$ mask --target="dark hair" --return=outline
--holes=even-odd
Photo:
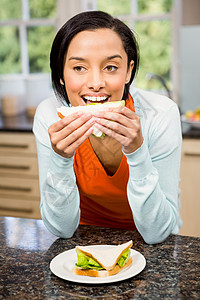
[[[58,32],[53,42],[50,55],[50,62],[52,81],[53,87],[56,95],[66,100],[69,105],[69,101],[65,87],[65,86],[60,83],[60,79],[64,81],[63,77],[64,59],[70,43],[74,36],[80,32],[86,30],[93,30],[105,28],[110,29],[117,33],[121,39],[126,53],[128,58],[128,68],[132,59],[134,62],[134,67],[132,71],[130,82],[126,84],[124,90],[123,99],[127,99],[129,91],[130,85],[132,82],[138,69],[139,61],[139,50],[137,42],[135,37],[133,33],[128,26],[118,19],[114,18],[110,15],[104,12],[98,11],[87,11],[74,16],[64,24]]]

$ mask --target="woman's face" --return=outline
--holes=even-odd
[[[131,61],[129,69],[127,69],[127,56],[120,38],[115,32],[109,29],[98,29],[93,31],[83,31],[77,34],[72,40],[68,48],[64,64],[63,75],[66,91],[70,102],[72,106],[85,105],[92,102],[96,103],[110,101],[117,101],[122,100],[125,84],[130,82],[131,72],[135,62]],[[62,79],[61,82],[63,84]]]

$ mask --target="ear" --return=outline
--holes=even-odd
[[[131,78],[132,71],[134,67],[134,62],[135,61],[131,60],[127,73],[126,78],[125,84],[126,82],[126,84],[129,83],[129,82]]]
[[[64,83],[62,79],[60,79],[60,84],[63,85],[64,85]]]

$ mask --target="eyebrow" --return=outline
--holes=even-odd
[[[118,54],[114,55],[107,57],[107,60],[111,60],[115,58],[119,58],[122,59],[122,56]]]
[[[113,55],[106,58],[106,60],[111,60],[115,58],[119,58],[122,59],[122,56],[118,54],[114,55]],[[70,60],[74,60],[85,61],[85,59],[81,57],[75,57],[73,56],[68,59]]]
[[[79,57],[70,57],[69,60],[77,60],[84,61],[86,59]]]

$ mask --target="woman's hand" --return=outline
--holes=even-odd
[[[122,149],[126,154],[131,153],[137,150],[143,143],[143,139],[141,127],[140,120],[139,116],[134,112],[126,107],[121,107],[117,108],[110,108],[105,112],[98,112],[94,114],[96,119],[95,121],[97,125],[94,125],[107,135],[115,139],[122,144]]]
[[[62,119],[50,126],[48,131],[50,138],[53,150],[58,154],[66,158],[71,158],[74,154],[76,149],[90,136],[93,131],[93,125],[95,121],[94,117],[90,114],[84,114],[80,112],[75,113]]]

